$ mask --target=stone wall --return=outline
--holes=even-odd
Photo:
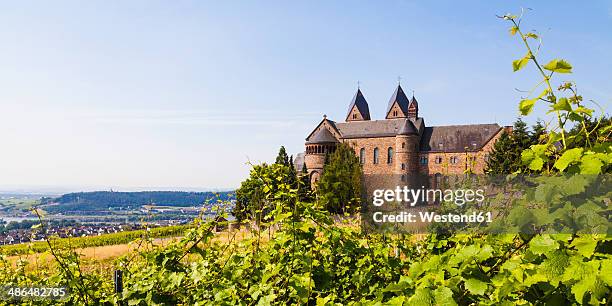
[[[342,140],[353,148],[359,158],[361,148],[365,149],[365,161],[362,165],[364,174],[414,174],[416,168],[421,175],[450,174],[463,174],[468,167],[476,174],[484,173],[489,152],[493,149],[494,144],[504,131],[512,131],[507,126],[501,130],[485,144],[481,150],[474,152],[415,152],[415,150],[406,150],[418,146],[419,139],[412,136],[398,136],[346,139]],[[316,179],[321,174],[325,157],[324,154],[306,154],[305,161],[311,175],[313,171],[317,172]],[[392,162],[388,163],[388,147],[393,148],[393,157]],[[379,148],[378,164],[374,164],[374,148]],[[328,128],[333,130],[325,120],[317,129]],[[420,162],[423,157],[427,157],[427,163]],[[405,162],[406,166],[402,171],[400,164]],[[441,157],[441,163],[436,163],[437,157]],[[407,147],[401,147],[405,141]]]
[[[420,152],[419,165],[421,173],[425,174],[434,175],[437,173],[443,174],[462,174],[469,166],[475,174],[480,174],[484,173],[489,152],[493,149],[494,144],[499,138],[506,128],[502,128],[499,132],[486,143],[481,150],[474,152],[460,152],[456,153],[442,152]],[[421,158],[426,157],[428,160],[427,164],[421,164]],[[436,158],[441,157],[442,161],[441,163],[436,163]],[[457,163],[452,163],[451,158],[455,158]]]
[[[344,140],[344,142],[350,145],[354,149],[357,156],[360,157],[360,151],[363,147],[365,150],[365,163],[362,164],[363,170],[365,174],[389,174],[394,172],[395,164],[397,161],[395,155],[391,164],[387,163],[387,158],[388,156],[387,151],[390,146],[394,152],[398,152],[395,147],[396,141],[395,142],[396,137],[391,137],[362,138],[348,139]],[[379,148],[378,163],[374,165],[374,149]]]

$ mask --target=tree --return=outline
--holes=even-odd
[[[513,142],[511,137],[508,132],[504,131],[498,140],[496,141],[492,150],[489,154],[489,157],[486,162],[485,172],[491,174],[498,174],[511,173],[510,169],[514,168],[513,161],[512,159],[508,158],[508,152],[511,152],[514,148]]]
[[[521,148],[528,148],[532,143],[532,138],[530,133],[528,130],[527,124],[519,117],[515,123],[514,123],[512,132],[511,137],[516,145]]]
[[[264,206],[263,189],[264,185],[262,180],[258,177],[257,173],[261,170],[264,170],[269,166],[265,163],[261,165],[254,165],[252,170],[251,170],[249,178],[242,182],[240,186],[236,191],[236,202],[232,213],[239,222],[243,220],[248,219],[256,215],[256,212]]]
[[[545,135],[546,131],[546,127],[543,121],[539,119],[538,119],[535,125],[532,126],[531,140],[532,144],[536,144],[539,143],[543,135]]]
[[[353,149],[346,144],[343,143],[338,145],[335,151],[329,155],[329,161],[324,167],[323,172],[317,186],[316,192],[321,203],[327,210],[333,213],[356,212],[361,202],[361,177],[362,171],[360,162]]]
[[[309,202],[313,200],[313,195],[310,186],[309,177],[305,165],[299,174],[293,164],[293,156],[288,156],[284,147],[282,145],[274,164],[253,165],[248,178],[242,182],[240,187],[236,191],[236,202],[232,213],[238,221],[249,219],[254,219],[258,221],[263,220],[274,207],[271,207],[271,199],[267,199],[265,195],[276,194],[282,189],[288,189],[297,190],[298,200],[304,202]],[[287,201],[285,205],[287,209],[291,209],[295,203]]]
[[[297,175],[298,185],[299,183],[298,192],[298,197],[300,201],[305,202],[310,202],[314,200],[313,195],[312,188],[311,190],[310,176],[308,175],[308,171],[305,163],[303,163],[301,171]]]
[[[281,146],[275,162],[277,164],[281,164],[287,166],[289,166],[289,157],[284,146]]]
[[[485,172],[491,174],[509,174],[521,170],[525,170],[521,160],[521,155],[522,151],[528,148],[533,144],[537,143],[540,136],[545,131],[543,126],[540,121],[533,126],[534,133],[530,133],[525,122],[519,117],[513,126],[512,132],[509,133],[504,131],[495,144],[486,163]]]

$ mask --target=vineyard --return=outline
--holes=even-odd
[[[508,211],[505,235],[475,231],[468,234],[439,231],[434,234],[368,233],[361,230],[357,217],[331,215],[319,201],[303,201],[300,184],[297,189],[286,183],[279,167],[266,172],[255,166],[251,173],[261,184],[266,206],[252,214],[251,228],[246,236],[238,237],[239,231],[226,231],[227,240],[215,239],[219,218],[204,220],[197,219],[189,226],[114,234],[108,237],[79,238],[3,248],[0,258],[0,284],[23,287],[66,287],[70,294],[65,300],[23,300],[25,304],[117,305],[410,305],[608,305],[612,297],[612,240],[610,234],[610,166],[612,159],[611,126],[603,126],[595,132],[584,123],[594,117],[594,110],[586,106],[573,83],[565,82],[553,88],[553,75],[571,73],[572,67],[566,60],[554,59],[545,64],[540,63],[532,49],[539,36],[521,29],[521,16],[506,15],[499,18],[510,24],[510,34],[526,47],[526,54],[511,65],[517,72],[530,63],[540,72],[541,80],[519,106],[520,112],[527,117],[536,104],[549,108],[552,119],[540,143],[522,151],[521,158],[529,173],[552,177],[559,174],[568,175],[569,181],[554,179],[534,179],[535,188],[519,190]],[[81,247],[126,242],[134,239],[138,247],[113,261],[113,269],[122,271],[123,281],[119,290],[107,275],[82,269],[80,256],[75,249]],[[51,253],[58,269],[28,271],[23,260],[14,265],[5,258],[6,253],[17,254],[31,250]],[[183,238],[163,246],[153,244],[153,238],[184,233]],[[567,133],[570,122],[579,127],[578,133]],[[218,215],[227,218],[226,211],[221,210]],[[578,224],[581,230],[569,231]],[[9,305],[15,301],[0,301]]]
[[[147,236],[151,238],[161,238],[181,236],[189,228],[188,224],[183,226],[172,226],[152,228],[149,230],[137,230],[106,234],[98,236],[92,236],[68,238],[58,238],[49,240],[52,245],[59,248],[82,248],[103,246],[110,245],[124,244],[141,238]],[[21,255],[35,253],[40,253],[50,250],[46,241],[38,241],[36,242],[10,245],[0,246],[0,254],[8,256]]]

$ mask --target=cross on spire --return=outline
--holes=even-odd
[[[361,83],[358,79],[357,84],[359,90],[360,88],[360,83]]]
[[[397,81],[398,79],[398,85],[401,85],[401,76],[398,76]]]

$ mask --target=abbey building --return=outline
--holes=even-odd
[[[499,124],[475,124],[440,126],[427,126],[423,117],[419,117],[419,105],[415,97],[408,98],[399,84],[388,102],[385,119],[372,121],[368,103],[359,88],[351,101],[344,122],[337,122],[324,117],[306,139],[304,161],[308,170],[312,183],[316,183],[322,173],[326,154],[334,151],[337,143],[348,143],[355,151],[361,162],[364,174],[391,174],[405,176],[416,174],[422,175],[476,173],[483,173],[488,153],[504,129]]]

